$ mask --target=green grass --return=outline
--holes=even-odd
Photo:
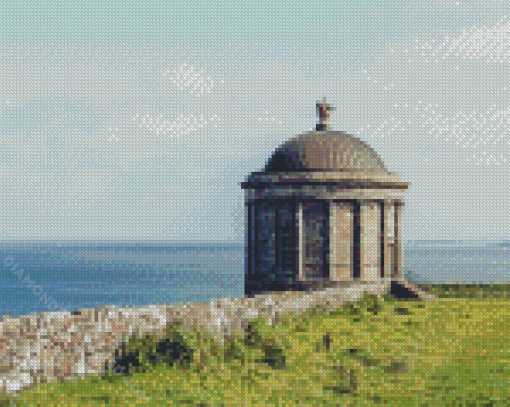
[[[440,285],[420,284],[418,285],[440,298],[501,298],[510,299],[510,284],[500,284],[496,285],[486,284],[442,284]]]
[[[133,338],[122,347],[123,354],[133,354],[140,366],[122,374],[109,372],[104,376],[66,382],[46,383],[19,393],[15,398],[4,395],[3,406],[170,406],[175,405],[208,406],[270,405],[281,406],[495,406],[510,405],[510,335],[507,330],[510,320],[510,300],[505,298],[443,298],[437,301],[399,300],[386,295],[383,299],[367,294],[361,301],[349,303],[329,314],[320,309],[309,310],[299,317],[286,315],[270,326],[262,319],[253,320],[247,332],[228,338],[223,346],[219,346],[205,333],[195,330],[190,332],[177,325],[169,326],[164,336],[172,343],[180,343],[178,360],[161,353],[161,337]],[[481,288],[468,288],[473,293]]]

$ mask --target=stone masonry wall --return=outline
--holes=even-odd
[[[179,320],[188,328],[195,324],[204,327],[220,339],[224,334],[243,331],[249,320],[260,316],[271,319],[286,312],[299,313],[317,306],[323,306],[327,309],[339,308],[344,302],[358,300],[366,291],[381,294],[389,288],[379,283],[367,283],[333,287],[311,292],[287,292],[258,295],[253,298],[221,298],[206,302],[151,306],[140,308],[122,308],[110,307],[83,309],[73,312],[46,312],[14,318],[8,317],[0,318],[0,389],[12,393],[41,384],[41,379],[48,381],[81,379],[91,375],[98,376],[105,372],[105,365],[114,368],[115,350],[132,336],[135,329],[141,334],[163,332],[170,322]]]

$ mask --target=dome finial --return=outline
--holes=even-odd
[[[316,131],[329,131],[330,127],[327,122],[329,118],[331,110],[335,110],[337,109],[330,104],[326,103],[325,96],[321,102],[317,101],[316,107],[317,111],[317,115],[319,116],[319,122],[316,127]]]

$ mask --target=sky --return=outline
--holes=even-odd
[[[0,241],[66,240],[119,241],[220,241],[243,244],[245,231],[244,192],[240,186],[250,172],[262,170],[274,150],[291,137],[314,129],[317,120],[315,103],[324,97],[336,108],[329,121],[333,129],[347,132],[370,144],[391,172],[399,172],[410,185],[405,195],[404,240],[420,240],[509,238],[510,234],[510,134],[509,61],[510,0],[463,1],[300,1],[129,1],[75,2],[67,0],[34,2],[3,0],[0,4]]]

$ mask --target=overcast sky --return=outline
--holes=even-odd
[[[262,170],[273,150],[288,138],[316,127],[315,102],[324,97],[337,108],[329,120],[334,130],[345,131],[372,145],[390,171],[398,172],[411,184],[406,196],[404,239],[447,239],[506,238],[510,235],[509,34],[509,1],[343,1],[195,1],[105,1],[86,7],[87,2],[33,2],[2,0],[0,12],[0,240],[46,240],[219,241],[244,242],[244,195],[240,183],[253,171]]]

